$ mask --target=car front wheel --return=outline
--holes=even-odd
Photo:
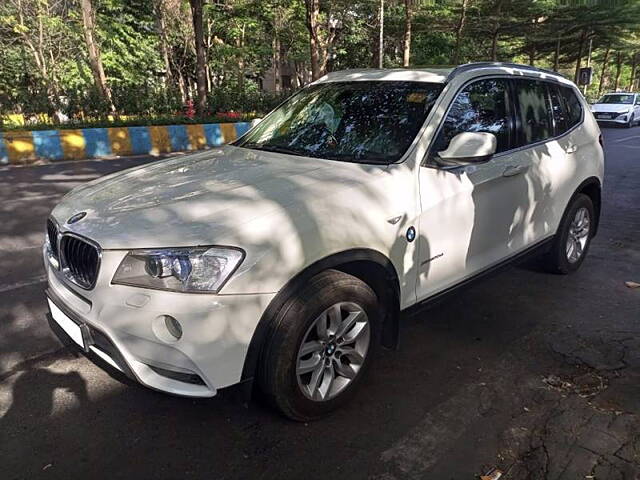
[[[270,330],[261,360],[259,381],[262,390],[273,405],[290,418],[301,421],[317,419],[338,408],[354,394],[374,356],[378,343],[381,320],[380,308],[375,294],[369,286],[357,278],[335,270],[328,270],[315,276],[297,293],[287,300],[271,323]]]

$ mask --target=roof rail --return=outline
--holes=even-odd
[[[447,82],[451,81],[455,77],[460,74],[468,71],[485,68],[498,67],[518,68],[518,69],[550,74],[562,77],[561,73],[546,69],[539,68],[533,66],[507,62],[472,62],[454,68],[449,74],[447,78]]]

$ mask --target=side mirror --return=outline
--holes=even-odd
[[[258,125],[262,120],[262,118],[255,118],[251,120],[251,128],[252,128]]]
[[[439,152],[435,157],[436,163],[443,167],[448,167],[452,168],[469,165],[487,162],[495,154],[497,147],[497,139],[495,135],[491,133],[481,132],[463,132],[453,137],[447,149]]]

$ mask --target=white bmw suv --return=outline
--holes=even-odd
[[[468,64],[452,70],[363,70],[331,73],[295,94],[233,144],[116,173],[73,190],[54,208],[48,221],[44,250],[52,328],[78,344],[88,355],[154,389],[189,397],[212,397],[219,389],[240,383],[256,387],[287,416],[300,420],[318,418],[352,396],[380,346],[396,344],[400,310],[439,297],[506,263],[533,252],[543,254],[549,270],[569,274],[582,264],[598,225],[603,168],[600,130],[575,85],[555,73],[512,64]]]

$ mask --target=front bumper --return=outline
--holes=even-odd
[[[119,285],[111,285],[110,280],[126,252],[104,251],[98,281],[92,291],[86,291],[69,282],[45,260],[49,287],[46,293],[51,302],[76,324],[83,326],[84,348],[115,368],[148,387],[173,394],[194,397],[210,397],[216,395],[216,390],[242,381],[242,370],[250,342],[259,319],[275,294],[230,295],[189,294],[159,291]],[[163,329],[164,322],[159,320],[168,315],[179,321],[183,332],[181,339],[170,338]]]
[[[595,118],[598,123],[607,124],[618,124],[623,125],[628,123],[631,114],[621,114],[619,115],[615,118],[598,118],[599,113],[594,113]]]

